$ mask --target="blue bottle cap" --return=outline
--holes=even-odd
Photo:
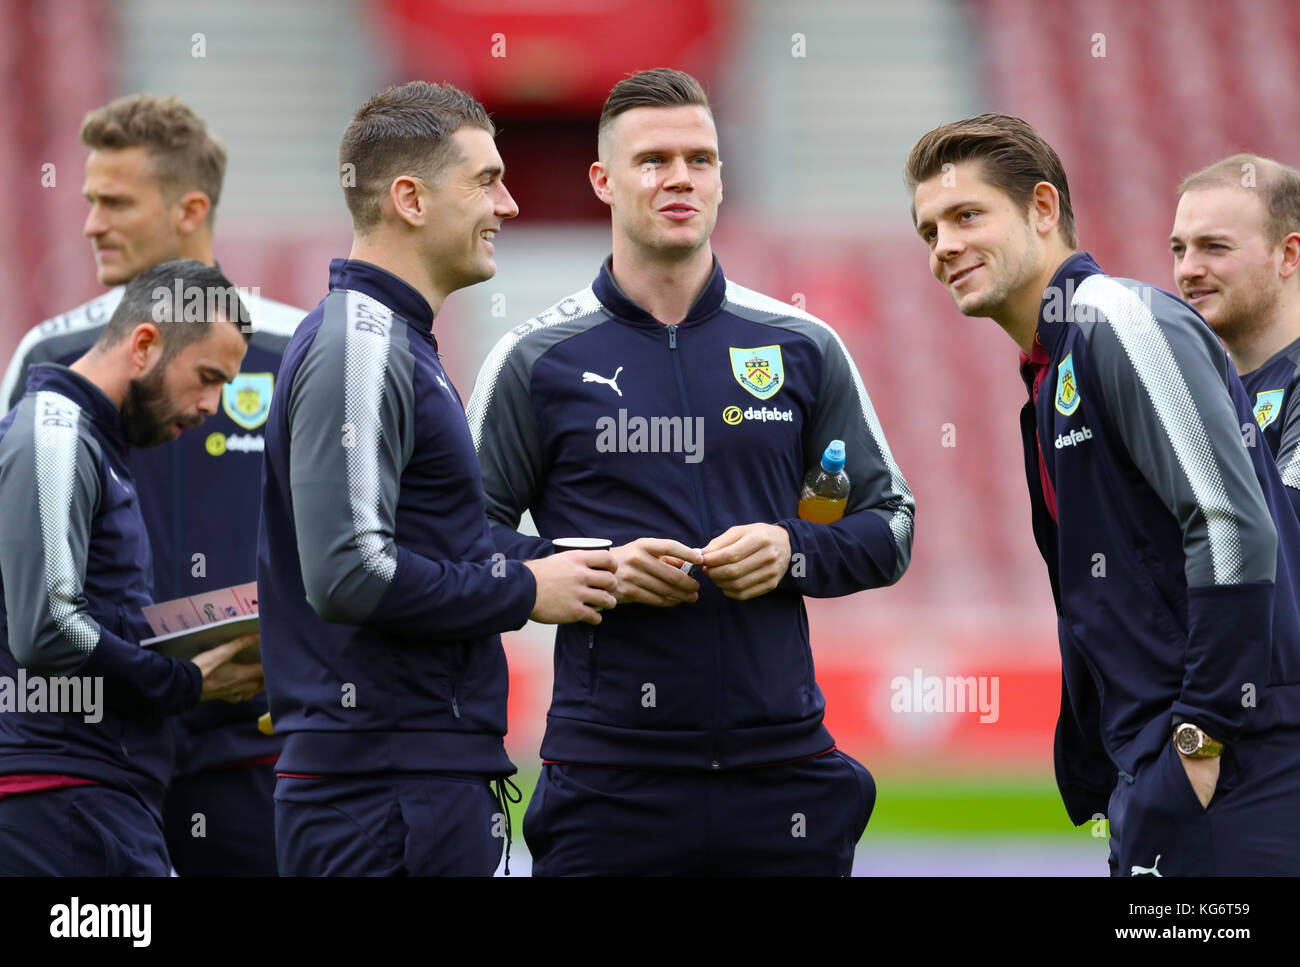
[[[822,468],[830,473],[836,473],[843,469],[845,462],[845,443],[841,440],[832,440],[825,450],[821,462]]]

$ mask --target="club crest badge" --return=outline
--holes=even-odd
[[[271,373],[239,373],[234,380],[223,387],[222,400],[224,412],[232,421],[245,430],[253,430],[265,423],[268,419],[275,376]]]
[[[775,345],[755,348],[743,348],[729,347],[730,360],[733,374],[741,386],[754,396],[762,400],[768,399],[778,392],[784,381],[783,364],[780,346]]]
[[[1283,398],[1285,393],[1285,389],[1277,389],[1258,393],[1254,411],[1255,418],[1261,430],[1265,429],[1281,415]]]
[[[1079,391],[1071,353],[1059,364],[1058,369],[1057,391],[1055,405],[1058,412],[1066,416],[1070,416],[1078,409],[1080,402]]]

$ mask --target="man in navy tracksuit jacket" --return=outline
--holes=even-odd
[[[164,717],[189,711],[202,698],[226,698],[261,687],[258,666],[224,666],[239,645],[221,646],[187,661],[166,657],[137,644],[151,634],[140,610],[150,603],[150,548],[128,454],[132,446],[156,446],[218,409],[222,383],[235,377],[245,351],[244,321],[158,322],[152,297],[158,286],[234,290],[219,272],[194,261],[174,260],[146,271],[128,286],[102,340],[72,367],[40,363],[26,374],[27,393],[0,423],[0,581],[4,593],[0,624],[0,706],[0,873],[55,875],[168,875],[170,863],[161,827],[163,794],[172,772],[172,743]]]
[[[283,348],[303,311],[268,299],[250,300],[251,337],[239,376],[223,388],[221,408],[205,420],[203,432],[186,434],[167,446],[131,449],[129,458],[149,539],[152,562],[151,601],[163,602],[255,580],[257,530],[260,504],[262,436]],[[258,718],[268,710],[264,692],[244,703],[208,702],[170,720],[176,747],[174,773],[164,802],[165,831],[172,863],[181,875],[276,875],[273,815],[274,764],[282,741],[257,729]],[[69,365],[92,347],[123,295],[120,285],[96,299],[32,329],[22,341],[5,377],[8,407],[16,406],[25,392],[29,367],[46,361]]]
[[[499,633],[538,620],[600,620],[596,607],[613,607],[612,580],[607,552],[576,554],[538,564],[494,559],[477,465],[460,398],[438,359],[433,316],[449,292],[494,274],[490,237],[518,211],[504,186],[490,121],[480,105],[453,87],[414,82],[379,93],[358,110],[344,137],[339,161],[355,167],[359,181],[347,196],[356,232],[351,259],[331,262],[330,293],[302,322],[286,350],[269,417],[258,567],[263,653],[274,727],[285,738],[275,798],[277,859],[281,875],[492,875],[510,828],[503,790],[488,785],[515,772],[504,748],[508,679]]]
[[[803,595],[830,597],[891,584],[904,574],[911,550],[913,503],[853,362],[833,329],[812,316],[727,280],[708,247],[720,189],[715,132],[704,93],[689,74],[656,69],[618,84],[602,117],[599,196],[614,207],[614,252],[591,285],[507,334],[484,363],[469,408],[497,547],[513,558],[544,554],[549,539],[576,536],[610,539],[618,546],[620,606],[596,629],[565,625],[556,632],[554,693],[541,752],[545,765],[523,825],[537,875],[612,874],[846,875],[875,801],[874,781],[861,765],[839,751],[823,722],[824,700],[815,678]],[[851,491],[842,521],[816,525],[796,516],[802,480],[832,439],[845,441]],[[527,509],[543,538],[525,537],[514,530]],[[697,583],[671,565],[702,560],[705,567]],[[633,295],[648,265],[662,271],[654,285]]]
[[[1088,254],[1077,252],[1068,186],[1057,155],[1025,122],[1001,114],[939,127],[918,141],[907,164],[917,230],[930,247],[932,269],[965,315],[991,315],[1021,345],[1021,370],[1030,398],[1021,415],[1035,538],[1047,563],[1056,604],[1063,671],[1062,708],[1056,736],[1056,774],[1067,811],[1075,824],[1110,818],[1112,874],[1294,873],[1300,865],[1300,655],[1299,572],[1300,527],[1268,450],[1244,445],[1243,433],[1254,430],[1250,404],[1230,360],[1208,327],[1186,304],[1150,286],[1106,276]]]
[[[96,255],[101,282],[115,286],[99,297],[36,326],[22,339],[0,386],[0,404],[13,408],[24,394],[28,367],[40,362],[72,363],[94,344],[122,297],[122,284],[146,268],[181,255],[214,266],[212,221],[224,174],[225,152],[199,117],[179,101],[142,94],[123,97],[88,114],[81,128],[81,141],[91,151],[84,190],[91,205],[84,230]],[[221,407],[206,420],[203,434],[186,434],[169,446],[133,450],[130,457],[153,557],[152,600],[162,602],[254,581],[261,484],[262,436],[283,348],[305,311],[257,296],[255,291],[245,293],[253,331],[239,377],[223,388]],[[177,758],[164,806],[164,825],[172,864],[181,875],[276,875],[272,792],[280,738],[258,731],[258,718],[268,710],[264,693],[244,703],[207,702],[172,720]],[[180,172],[182,195],[169,207],[172,188],[159,178],[159,164]]]
[[[1300,511],[1300,198],[1300,172],[1267,158],[1243,153],[1223,159],[1186,178],[1179,187],[1180,196],[1170,242],[1178,291],[1225,343],[1253,407],[1258,432],[1247,436],[1248,446],[1261,435],[1274,457],[1294,506]]]

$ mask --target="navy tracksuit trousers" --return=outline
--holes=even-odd
[[[1159,753],[1139,764],[1131,783],[1121,777],[1110,799],[1110,868],[1112,876],[1149,875],[1153,870],[1161,875],[1300,875],[1300,847],[1293,831],[1300,818],[1300,729],[1281,729],[1228,744],[1221,758],[1219,785],[1207,808],[1202,808],[1172,742],[1166,742]]]
[[[164,802],[164,826],[168,850],[174,867],[180,876],[277,876],[274,821],[275,764],[264,764],[212,770],[174,778]]]
[[[780,765],[713,772],[665,772],[564,764],[546,764],[524,819],[524,836],[532,856],[534,876],[612,875],[679,876],[849,876],[855,847],[869,820],[876,798],[874,779],[860,763],[839,751]]]
[[[275,793],[275,830],[277,863],[281,876],[492,876],[501,858],[509,824],[486,776],[443,773],[439,774],[399,774],[310,778],[278,777]]]
[[[170,864],[162,827],[146,807],[133,796],[104,785],[89,785],[0,797],[0,875],[79,877],[169,876]]]

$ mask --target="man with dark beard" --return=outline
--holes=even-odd
[[[0,709],[0,830],[0,875],[167,875],[171,866],[162,830],[162,798],[173,764],[165,717],[192,709],[202,699],[244,700],[263,688],[260,664],[226,664],[258,638],[250,634],[199,654],[191,663],[138,646],[149,630],[140,610],[150,603],[151,554],[128,457],[130,449],[169,442],[217,410],[223,385],[234,379],[245,354],[247,313],[222,273],[193,260],[171,260],[139,274],[126,286],[119,305],[90,352],[69,366],[39,363],[27,374],[27,393],[0,423]],[[195,304],[205,307],[200,320],[185,311]]]
[[[1300,314],[1300,171],[1249,153],[1223,159],[1186,178],[1178,188],[1180,196],[1170,240],[1177,289],[1224,342],[1249,397],[1258,427],[1242,429],[1248,445],[1262,435],[1273,455],[1293,505],[1300,511]]]
[[[193,417],[175,413],[173,404],[166,390],[163,370],[157,367],[150,375],[142,379],[132,379],[127,388],[127,395],[122,407],[123,436],[132,447],[148,448],[176,439],[181,430],[197,428],[203,421],[203,417]],[[180,416],[180,419],[170,420],[170,416]]]
[[[72,363],[93,345],[122,297],[124,284],[141,272],[170,259],[185,258],[215,266],[213,224],[223,185],[227,153],[203,120],[178,99],[139,94],[123,97],[86,114],[79,136],[88,153],[82,191],[89,206],[83,231],[90,243],[100,283],[113,287],[94,299],[37,325],[23,338],[0,384],[0,413],[23,397],[27,369],[36,362]],[[152,599],[163,602],[254,581],[264,433],[284,348],[305,311],[257,295],[245,288],[243,298],[254,328],[239,376],[223,389],[221,403],[202,434],[185,435],[174,446],[135,450],[130,458],[154,561]],[[268,706],[264,692],[241,704],[206,703],[171,722],[176,742],[176,762],[163,813],[169,853],[179,875],[276,875],[272,797],[281,737],[261,734],[256,723]]]

